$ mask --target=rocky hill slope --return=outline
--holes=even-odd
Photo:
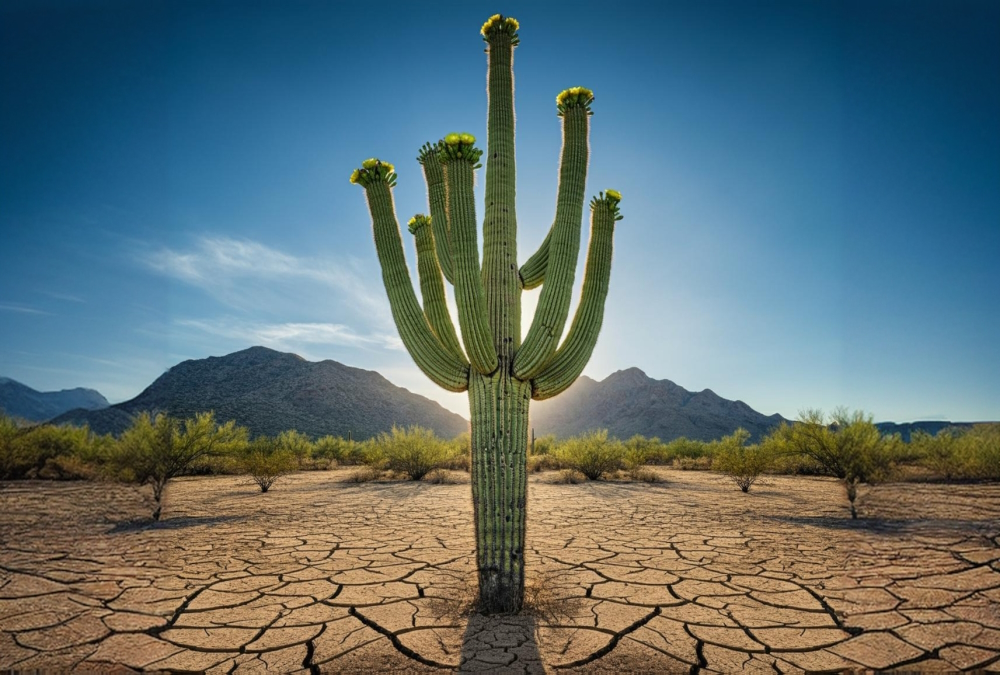
[[[79,388],[49,392],[41,392],[9,378],[0,377],[0,410],[8,416],[33,421],[45,421],[72,409],[80,408],[94,410],[108,407],[109,403],[102,394],[93,389]]]
[[[741,426],[749,431],[755,441],[784,420],[779,414],[767,416],[755,411],[743,402],[724,399],[708,389],[698,392],[691,392],[668,380],[654,380],[637,367],[616,372],[599,382],[582,375],[567,391],[555,398],[531,404],[531,423],[537,436],[553,434],[562,439],[596,429],[608,429],[610,435],[624,439],[636,434],[668,441],[680,437],[709,441],[730,434]]]
[[[329,434],[346,437],[350,432],[356,440],[368,438],[397,425],[418,425],[432,429],[439,437],[450,438],[467,430],[468,422],[435,402],[394,385],[376,372],[350,367],[334,361],[310,362],[294,354],[283,353],[262,347],[253,347],[227,356],[185,361],[173,367],[135,398],[99,411],[75,410],[52,420],[57,423],[88,424],[97,433],[119,433],[128,426],[133,415],[143,411],[156,411],[184,417],[213,409],[219,421],[232,420],[249,429],[252,435],[273,435],[289,429],[295,429],[314,438]]]

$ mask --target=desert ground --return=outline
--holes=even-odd
[[[170,483],[162,522],[151,524],[145,495],[134,487],[95,483],[16,482],[0,488],[0,670],[276,672],[656,672],[949,671],[975,669],[1000,673],[1000,485],[889,484],[861,490],[859,520],[851,521],[841,485],[831,479],[775,476],[745,495],[719,475],[661,469],[661,484],[602,482],[573,485],[551,484],[546,473],[530,478],[527,609],[521,616],[484,618],[471,611],[476,582],[469,484],[348,483],[346,470],[298,473],[283,478],[266,495],[242,477],[186,478]]]

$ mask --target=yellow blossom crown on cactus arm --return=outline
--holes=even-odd
[[[584,87],[572,87],[561,92],[557,95],[556,99],[558,114],[561,118],[570,108],[580,107],[585,109],[588,114],[593,114],[590,107],[594,99],[594,95],[593,91]]]
[[[370,158],[363,161],[361,167],[354,170],[350,177],[351,184],[359,184],[366,187],[378,182],[385,182],[391,187],[395,186],[397,177],[393,164],[382,161],[376,158]]]
[[[621,194],[618,190],[608,189],[606,191],[600,192],[598,196],[593,198],[590,203],[591,211],[601,207],[610,209],[615,221],[619,221],[623,219],[619,206],[621,199]]]
[[[423,227],[431,223],[431,217],[424,214],[417,213],[408,222],[408,228],[411,234],[415,234]]]
[[[491,37],[506,35],[510,36],[512,45],[517,45],[519,41],[518,31],[519,29],[519,22],[515,19],[511,17],[505,17],[500,14],[495,14],[488,19],[482,26],[481,31],[484,41],[488,42]]]
[[[484,152],[474,146],[476,138],[472,134],[455,132],[446,135],[437,147],[439,161],[446,163],[453,160],[466,160],[472,162],[475,168],[481,168],[478,162]]]

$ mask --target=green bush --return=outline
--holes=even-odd
[[[161,413],[154,416],[142,412],[122,435],[116,446],[113,460],[119,477],[124,480],[152,486],[154,499],[153,518],[159,520],[162,510],[164,492],[169,480],[188,471],[195,461],[203,457],[232,451],[244,447],[247,441],[247,430],[231,421],[221,425],[217,424],[213,413],[199,413],[194,418],[181,421]]]
[[[773,450],[770,444],[762,444],[746,445],[750,435],[745,429],[740,428],[732,434],[714,443],[712,469],[725,474],[745,493],[770,469],[773,461]]]
[[[947,480],[965,479],[1000,480],[1000,424],[978,424],[968,429],[948,428],[942,430],[933,436],[923,432],[915,432],[911,437],[910,445],[920,464],[937,476]]]
[[[711,452],[709,443],[680,437],[664,444],[657,457],[657,463],[666,464],[673,464],[681,468],[707,468],[710,463]],[[709,458],[707,462],[697,461]]]
[[[604,476],[612,474],[621,467],[624,450],[623,444],[616,439],[609,439],[607,430],[600,430],[570,439],[559,445],[555,453],[561,464],[581,473],[590,480],[597,480]]]
[[[889,479],[895,471],[895,459],[901,443],[898,436],[884,438],[869,416],[862,411],[851,413],[844,408],[837,408],[828,420],[820,410],[806,410],[800,414],[800,420],[797,424],[780,426],[769,435],[767,441],[780,452],[802,455],[812,460],[824,474],[836,477],[844,483],[853,519],[857,517],[856,502],[858,484],[864,482],[873,483]]]
[[[435,437],[433,431],[415,425],[405,429],[394,426],[391,433],[381,433],[370,450],[365,463],[370,467],[406,475],[410,480],[420,480],[429,472],[444,465],[450,458],[452,449],[445,443]]]
[[[556,437],[553,435],[548,435],[535,438],[533,443],[529,449],[529,454],[533,456],[540,456],[549,455],[553,453],[557,445]]]
[[[298,461],[295,455],[277,439],[261,437],[248,444],[241,457],[241,465],[245,473],[248,473],[263,493],[268,492],[278,478],[294,470]]]
[[[113,442],[110,437],[94,435],[87,427],[57,426],[47,424],[35,425],[22,425],[10,418],[0,415],[0,480],[30,479],[35,478],[66,480],[99,478],[104,474],[110,446]]]

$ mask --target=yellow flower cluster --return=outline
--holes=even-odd
[[[424,214],[417,214],[408,221],[408,228],[411,234],[415,234],[422,227],[431,223],[431,217]]]
[[[501,25],[506,28],[508,33],[512,35],[519,29],[519,23],[516,19],[509,17],[506,18],[499,14],[495,14],[488,19],[483,25],[481,29],[481,33],[485,38],[488,32],[494,28]]]
[[[607,197],[616,201],[621,201],[622,197],[620,192],[616,190],[612,189],[606,189],[605,193]]]
[[[461,144],[469,145],[473,145],[476,139],[473,135],[466,133],[451,133],[445,136],[444,140],[447,145],[453,146]]]
[[[379,160],[376,158],[370,158],[363,161],[361,168],[354,170],[349,177],[352,184],[357,184],[361,183],[365,185],[373,178],[383,178],[388,179],[390,186],[394,185],[395,177],[393,176],[395,169],[393,164]]]
[[[593,91],[584,87],[572,87],[559,93],[556,98],[557,105],[566,106],[577,103],[586,104],[591,102],[594,98]]]

